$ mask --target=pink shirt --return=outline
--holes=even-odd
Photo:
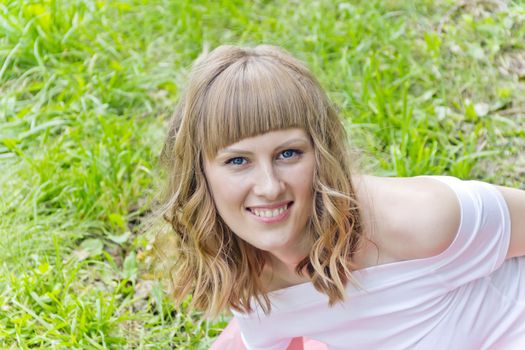
[[[508,209],[500,192],[492,185],[477,181],[462,181],[455,178],[442,176],[433,178],[446,184],[456,193],[461,209],[461,223],[453,243],[441,254],[428,258],[404,261],[375,266],[353,272],[363,289],[357,288],[351,284],[347,286],[345,302],[330,307],[324,294],[317,292],[311,283],[301,284],[269,293],[273,311],[266,316],[259,305],[254,305],[255,311],[249,314],[233,312],[242,332],[242,338],[248,350],[277,350],[286,349],[292,338],[302,336],[322,342],[332,350],[425,349],[458,349],[465,350],[496,349],[525,349],[525,257],[505,260],[510,240],[510,219]]]

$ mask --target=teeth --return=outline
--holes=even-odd
[[[283,206],[283,207],[272,210],[268,210],[254,209],[251,210],[256,216],[261,217],[268,218],[275,217],[281,214],[286,210],[287,210],[288,205]]]

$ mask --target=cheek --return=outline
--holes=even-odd
[[[210,188],[214,202],[221,216],[227,216],[230,209],[235,208],[240,208],[243,206],[246,190],[246,186],[243,182],[233,178],[230,176],[215,176],[209,181],[210,185]]]
[[[298,167],[291,176],[291,179],[294,181],[296,189],[304,196],[311,196],[313,193],[313,188],[314,168],[313,161],[312,164],[308,163],[304,164],[304,166]]]

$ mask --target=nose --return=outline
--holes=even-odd
[[[253,187],[253,191],[255,195],[265,198],[269,200],[277,200],[282,193],[283,193],[285,189],[285,185],[274,167],[270,165],[266,165],[261,167],[257,170],[257,174],[255,177],[255,183]]]

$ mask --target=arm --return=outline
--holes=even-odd
[[[517,189],[499,186],[497,186],[504,198],[508,206],[511,219],[511,237],[509,249],[507,254],[507,258],[525,255],[525,191]]]

